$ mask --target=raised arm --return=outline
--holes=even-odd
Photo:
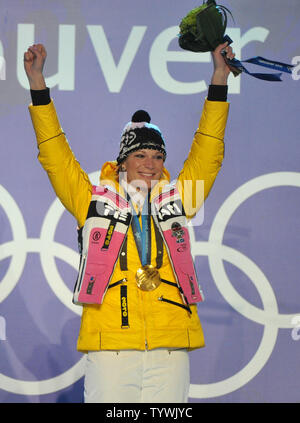
[[[80,227],[84,224],[91,196],[92,188],[88,176],[81,168],[69,146],[68,142],[58,120],[54,105],[50,98],[49,91],[46,85],[43,73],[44,66],[47,55],[45,48],[42,44],[37,44],[28,48],[27,52],[24,53],[24,66],[30,86],[33,103],[33,105],[28,106],[36,135],[39,152],[38,159],[47,173],[55,192],[65,207],[76,219]]]
[[[177,185],[180,191],[186,213],[188,217],[193,217],[197,212],[208,195],[212,187],[216,177],[221,167],[224,154],[224,142],[223,142],[229,107],[227,101],[227,82],[230,71],[222,55],[222,51],[226,52],[227,57],[231,59],[234,55],[231,48],[226,43],[218,46],[212,54],[213,62],[213,72],[207,98],[205,102],[198,128],[195,134],[189,154],[179,175]],[[201,182],[196,181],[203,181],[203,186]]]

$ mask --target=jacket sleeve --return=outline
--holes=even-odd
[[[53,102],[52,100],[51,103],[47,105],[34,106],[30,105],[29,110],[36,136],[39,151],[38,158],[41,164],[47,173],[56,194],[64,206],[76,219],[79,227],[83,225],[85,221],[92,193],[92,186],[88,176],[81,168],[70,147],[59,122]]]
[[[205,100],[204,107],[197,131],[196,131],[190,151],[182,169],[178,177],[177,184],[183,203],[186,214],[188,218],[192,218],[198,211],[207,197],[212,187],[216,177],[221,167],[224,154],[224,137],[229,108],[229,103],[222,101],[213,101]]]

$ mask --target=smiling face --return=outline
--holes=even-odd
[[[157,150],[146,149],[142,149],[134,152],[129,155],[124,162],[122,166],[127,173],[127,183],[133,184],[137,187],[143,185],[139,188],[147,187],[149,189],[161,178],[163,170],[164,164],[164,158],[163,153]]]

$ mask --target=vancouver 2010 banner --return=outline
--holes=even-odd
[[[210,52],[197,53],[180,49],[178,38],[180,21],[190,10],[202,4],[202,0],[151,0],[110,0],[0,0],[0,293],[0,402],[29,403],[82,402],[85,355],[76,350],[82,307],[72,304],[72,295],[78,269],[77,224],[57,198],[37,158],[38,153],[35,136],[28,109],[31,99],[23,64],[23,54],[32,43],[44,43],[48,54],[45,69],[46,80],[62,126],[73,152],[93,183],[97,184],[102,163],[117,158],[122,130],[137,109],[147,110],[164,135],[168,153],[166,164],[172,180],[176,178],[188,154],[207,93],[213,66]],[[225,158],[213,188],[199,215],[189,226],[195,268],[206,299],[197,307],[205,335],[206,346],[189,353],[192,367],[189,403],[295,403],[300,401],[300,266],[299,261],[300,239],[300,63],[300,0],[224,0],[219,3],[231,10],[234,20],[228,15],[226,34],[233,40],[232,47],[238,60],[242,61],[249,72],[274,73],[278,71],[244,62],[250,58],[259,57],[293,65],[290,73],[283,73],[280,81],[260,80],[245,72],[229,77],[228,98],[230,108],[225,137]]]

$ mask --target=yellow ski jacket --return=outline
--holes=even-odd
[[[183,304],[179,291],[176,287],[162,282],[154,291],[142,291],[136,286],[135,273],[141,264],[131,228],[129,228],[127,239],[127,271],[122,271],[118,260],[110,283],[111,287],[107,292],[102,305],[84,305],[77,345],[78,350],[84,352],[95,350],[114,350],[133,349],[140,350],[160,348],[186,348],[190,350],[204,346],[204,337],[196,305],[191,305],[191,313],[179,306],[157,300],[162,296],[176,303]],[[87,174],[82,170],[69,146],[67,139],[60,125],[53,102],[47,105],[35,106],[30,105],[29,109],[36,135],[39,152],[38,159],[47,173],[55,192],[65,207],[75,218],[79,227],[84,225],[92,194],[92,185]],[[222,164],[224,149],[223,142],[229,107],[227,102],[205,100],[203,111],[189,154],[177,179],[177,183],[187,217],[193,217],[209,193]],[[121,319],[122,305],[119,286],[113,284],[123,278],[127,278],[127,310],[130,324],[128,328],[121,328]],[[116,171],[117,163],[112,161],[104,164],[101,171],[100,181],[111,182],[115,188],[119,181]],[[160,270],[161,278],[175,283],[175,278],[167,251],[163,248],[163,264]],[[151,229],[151,264],[155,266],[156,245],[153,223]],[[196,180],[204,180],[204,194],[199,196],[196,191]],[[194,181],[192,189],[185,189],[184,180]],[[169,181],[169,173],[165,168],[163,178]]]

